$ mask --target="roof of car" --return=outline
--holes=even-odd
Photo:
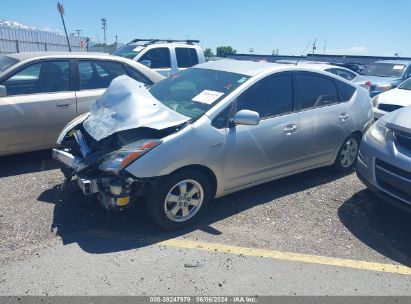
[[[249,76],[254,76],[258,74],[269,70],[273,71],[277,70],[292,69],[307,69],[312,70],[323,71],[329,68],[337,68],[346,69],[341,67],[323,63],[303,62],[296,64],[282,63],[262,62],[239,60],[226,59],[224,60],[211,61],[201,64],[197,65],[196,68],[200,68],[218,70],[235,73],[241,74]]]
[[[8,54],[6,56],[22,61],[35,58],[56,57],[66,57],[71,58],[69,57],[78,58],[90,58],[88,57],[97,58],[111,58],[109,54],[105,53],[91,52],[24,52],[20,53],[16,53]]]
[[[196,64],[195,68],[199,68],[217,70],[235,73],[250,76],[254,76],[262,72],[269,70],[281,69],[286,68],[291,66],[288,64],[282,64],[266,62],[258,62],[254,61],[238,60],[225,59],[223,60],[211,61],[197,65]]]
[[[411,60],[380,60],[375,62],[375,63],[379,63],[396,64],[400,64],[407,65],[411,64]]]

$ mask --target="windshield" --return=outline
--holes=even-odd
[[[198,117],[202,115],[231,92],[247,80],[249,76],[233,73],[221,71],[195,68],[192,68],[170,77],[152,86],[149,91],[155,98],[171,109],[185,116],[192,118]]]
[[[410,90],[411,90],[411,78],[408,79],[408,80],[403,83],[399,86],[399,89]]]
[[[405,67],[406,66],[402,64],[382,63],[373,63],[360,72],[361,75],[375,76],[384,77],[401,77],[404,71]]]
[[[121,47],[112,53],[112,55],[114,55],[127,58],[130,59],[134,59],[138,54],[144,47],[143,46],[133,45],[126,45]]]
[[[4,72],[6,70],[17,63],[18,63],[18,60],[5,56],[0,56],[0,73]]]

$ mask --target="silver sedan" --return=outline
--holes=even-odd
[[[28,52],[0,56],[0,156],[49,148],[55,146],[55,138],[64,126],[75,117],[88,111],[90,106],[106,89],[115,77],[125,74],[148,85],[155,83],[163,79],[164,77],[144,66],[131,60],[99,53],[63,53],[42,52],[32,53]]]
[[[179,229],[192,224],[205,213],[211,200],[249,187],[317,167],[332,166],[338,171],[350,171],[355,164],[361,137],[374,118],[369,95],[365,89],[332,74],[302,67],[269,63],[225,60],[202,64],[170,77],[146,90],[143,86],[129,78],[122,76],[113,81],[110,87],[91,109],[90,114],[78,118],[63,130],[58,140],[66,149],[54,151],[54,157],[68,166],[64,170],[68,179],[76,175],[81,189],[87,195],[96,195],[106,209],[121,209],[133,204],[142,196],[146,196],[148,211],[155,222],[165,229]]]
[[[411,126],[410,122],[411,112],[411,106],[409,106],[387,114],[378,120],[368,131],[363,138],[360,147],[360,151],[357,164],[357,175],[368,187],[372,191],[384,199],[398,206],[411,210]]]

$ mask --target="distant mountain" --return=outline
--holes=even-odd
[[[48,27],[42,28],[38,28],[24,25],[18,22],[8,20],[4,20],[0,19],[0,27],[7,28],[24,30],[33,31],[41,31],[50,33],[61,34],[58,30],[52,29]]]

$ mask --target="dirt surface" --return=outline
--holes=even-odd
[[[205,219],[192,229],[172,233],[161,231],[150,220],[143,204],[122,212],[109,213],[82,195],[74,181],[64,192],[59,191],[63,178],[56,163],[50,159],[49,151],[0,158],[0,264],[8,267],[31,259],[44,250],[75,246],[86,255],[115,254],[154,246],[160,241],[177,238],[228,245],[267,249],[383,263],[399,264],[411,266],[411,244],[408,239],[411,234],[411,216],[377,199],[360,183],[355,174],[339,175],[327,168],[315,170],[248,189],[214,201]]]

